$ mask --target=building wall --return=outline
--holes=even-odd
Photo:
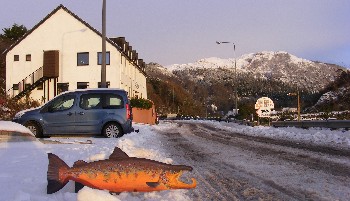
[[[10,89],[15,84],[19,82],[39,68],[43,65],[43,52],[50,50],[59,50],[59,78],[46,81],[42,90],[33,90],[31,94],[32,98],[39,100],[44,96],[46,97],[45,102],[52,98],[55,94],[55,89],[54,84],[59,83],[69,83],[69,90],[73,90],[77,88],[77,82],[89,82],[88,88],[97,88],[101,78],[101,65],[98,65],[98,52],[102,52],[102,39],[98,34],[63,9],[59,9],[55,14],[50,17],[12,49],[7,53],[6,60],[7,67],[6,76],[6,90]],[[129,92],[130,97],[136,94],[131,90],[126,90],[133,87],[135,81],[143,86],[141,92],[144,98],[147,98],[145,75],[140,72],[135,65],[130,62],[115,46],[107,42],[106,49],[110,54],[110,65],[106,65],[106,81],[110,82],[110,88],[121,88]],[[77,66],[77,52],[89,52],[89,65],[81,66]],[[31,54],[31,61],[26,61],[26,55]],[[14,55],[19,55],[19,61],[14,61]],[[141,74],[136,78],[134,74]],[[49,94],[44,95],[44,91]]]

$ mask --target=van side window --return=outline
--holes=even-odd
[[[79,107],[80,105],[80,108],[88,110],[91,109],[102,109],[102,101],[101,94],[91,93],[93,94],[87,94],[81,95],[80,102]]]
[[[75,95],[67,95],[58,98],[51,103],[49,107],[49,112],[54,112],[66,110],[70,109],[74,104],[75,96]]]
[[[116,94],[103,94],[105,95],[104,98],[105,101],[104,108],[109,109],[119,109],[124,108],[124,104],[123,99],[122,97]]]
[[[79,103],[80,108],[88,110],[91,109],[119,109],[124,108],[124,104],[123,99],[122,97],[116,94],[100,93],[93,93],[89,94],[85,94],[81,96],[80,101],[80,105]]]

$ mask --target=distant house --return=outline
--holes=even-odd
[[[6,57],[6,89],[8,94],[18,99],[28,95],[34,99],[45,102],[51,99],[56,95],[64,91],[77,89],[90,88],[100,88],[102,55],[102,34],[88,24],[61,4],[29,31],[24,36],[5,51]],[[106,56],[106,79],[108,87],[125,89],[128,93],[130,97],[138,97],[147,98],[146,83],[145,64],[142,59],[138,59],[138,53],[126,42],[124,37],[117,38],[108,38],[106,47],[107,51]]]
[[[288,108],[282,108],[282,113],[286,113],[291,112],[289,113],[294,113],[298,111],[297,108],[292,108],[286,107]]]

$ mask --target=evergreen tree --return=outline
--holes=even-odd
[[[0,38],[4,40],[9,39],[7,40],[15,41],[22,37],[28,30],[27,29],[24,25],[19,25],[15,23],[11,28],[4,28],[1,30],[5,33],[4,34],[0,34]]]

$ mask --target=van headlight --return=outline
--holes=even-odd
[[[15,114],[14,119],[18,119],[22,117],[25,113],[26,112],[19,112]]]

